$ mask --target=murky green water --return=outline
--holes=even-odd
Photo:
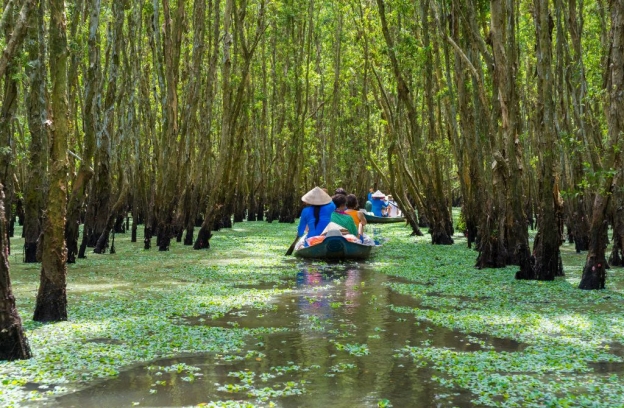
[[[430,377],[441,374],[430,368],[420,367],[409,359],[396,356],[396,350],[406,345],[428,344],[468,352],[482,349],[474,341],[474,337],[498,351],[518,351],[523,346],[513,341],[481,336],[469,336],[440,327],[418,322],[410,314],[393,312],[389,305],[415,308],[419,306],[413,298],[398,294],[385,285],[400,280],[373,272],[363,264],[344,265],[304,264],[296,279],[285,281],[279,286],[293,289],[276,298],[270,310],[244,309],[234,311],[219,319],[191,318],[181,320],[181,324],[204,324],[229,329],[270,327],[281,331],[249,339],[248,347],[235,355],[224,356],[211,354],[193,355],[161,360],[129,368],[114,379],[105,381],[69,395],[58,398],[52,405],[66,407],[177,406],[196,405],[213,401],[234,400],[264,406],[270,401],[281,407],[374,407],[389,402],[395,407],[470,406],[470,394],[462,390],[449,390],[432,381]],[[248,288],[252,290],[272,289],[273,283]]]

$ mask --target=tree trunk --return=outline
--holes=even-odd
[[[75,263],[76,258],[79,254],[78,241],[79,234],[80,216],[84,202],[87,189],[94,174],[93,165],[93,158],[95,153],[99,106],[100,80],[100,48],[99,21],[101,0],[90,0],[89,35],[88,39],[89,55],[89,63],[86,75],[85,88],[84,125],[84,145],[83,154],[79,171],[73,185],[68,207],[68,217],[66,225],[66,240],[68,248],[68,263]],[[90,222],[84,226],[83,234],[88,234],[87,230],[94,224]]]
[[[32,11],[35,5],[35,0],[25,0],[17,20],[12,31],[6,34],[5,40],[6,44],[5,48],[0,55],[0,78],[2,78],[8,70],[15,55],[18,52],[27,33],[28,27],[29,15]]]
[[[154,36],[157,46],[161,45],[164,59],[164,65],[156,64],[157,75],[161,76],[164,81],[165,93],[161,99],[164,118],[158,163],[158,172],[156,197],[154,211],[157,224],[157,242],[159,251],[169,251],[171,238],[175,236],[174,225],[174,215],[178,206],[181,190],[179,184],[183,170],[178,168],[183,156],[184,150],[179,138],[188,136],[180,133],[178,119],[179,106],[178,97],[179,70],[182,40],[186,17],[185,0],[178,0],[176,9],[171,13],[169,1],[165,0],[162,2],[163,8],[164,23],[162,28],[157,24],[159,17],[158,13],[155,14]],[[162,29],[164,39],[160,45],[159,33]],[[160,53],[160,48],[155,52]]]
[[[539,225],[538,232],[540,239],[534,246],[535,265],[534,270],[536,279],[549,281],[562,274],[560,267],[560,252],[559,248],[561,244],[560,226],[557,217],[563,205],[558,188],[558,177],[556,173],[557,157],[558,153],[557,146],[555,124],[554,85],[552,69],[552,23],[548,0],[535,0],[535,22],[537,42],[537,65],[538,87],[540,95],[537,99],[537,115],[540,164],[539,194],[540,198]]]
[[[4,203],[3,204],[4,195],[2,191],[2,186],[0,183],[0,361],[5,360],[10,361],[20,359],[27,359],[31,357],[31,353],[30,348],[22,327],[21,319],[17,310],[14,296],[13,296],[10,277],[8,243],[6,231],[6,223]]]
[[[64,239],[67,196],[67,174],[68,170],[67,151],[69,131],[67,93],[67,61],[68,55],[64,0],[50,0],[50,12],[49,53],[50,78],[52,85],[50,96],[51,104],[52,138],[49,173],[50,187],[48,194],[46,214],[43,231],[43,253],[40,283],[33,320],[42,322],[67,320],[66,273],[66,260],[67,252]]]
[[[614,197],[615,201],[613,207],[612,224],[613,228],[612,251],[609,260],[609,265],[613,267],[617,266],[619,267],[624,266],[624,191],[618,191]]]
[[[118,197],[109,214],[105,228],[98,240],[94,249],[94,252],[100,254],[105,252],[105,250],[108,245],[108,237],[115,224],[115,222],[119,214],[123,215],[122,211],[125,209],[126,201],[129,189],[129,185],[122,175],[122,186]]]
[[[234,167],[239,161],[243,144],[243,132],[237,132],[237,124],[243,104],[252,59],[257,46],[264,33],[264,0],[259,4],[257,23],[253,39],[246,40],[245,29],[245,18],[247,10],[237,10],[235,2],[231,0],[226,0],[223,24],[224,37],[222,67],[221,74],[223,99],[222,104],[221,136],[219,146],[219,154],[216,165],[215,177],[208,195],[208,202],[203,223],[194,246],[196,250],[208,248],[210,238],[216,222],[225,221],[224,226],[231,225],[230,217],[234,193]],[[233,89],[231,81],[234,74],[232,63],[232,46],[235,38],[242,50],[242,66],[238,74],[240,79],[237,87]],[[232,17],[236,18],[234,24],[237,31],[235,37],[231,31]]]
[[[622,169],[622,135],[624,120],[624,95],[622,91],[624,84],[624,0],[616,0],[611,3],[611,33],[609,59],[607,66],[606,82],[607,86],[606,92],[608,99],[605,107],[608,127],[608,144],[604,152],[603,169]],[[591,290],[604,289],[606,278],[605,267],[606,269],[605,249],[607,245],[606,236],[608,226],[607,221],[607,211],[614,192],[614,188],[618,185],[618,173],[609,172],[604,178],[594,201],[590,234],[590,243],[588,253],[579,288]]]
[[[47,158],[49,134],[49,129],[45,124],[47,120],[48,112],[45,83],[46,71],[45,67],[44,16],[44,2],[40,0],[37,12],[31,13],[31,40],[28,45],[28,49],[31,59],[28,65],[30,81],[30,90],[27,98],[28,120],[31,142],[29,148],[31,174],[24,188],[25,221],[23,230],[25,239],[24,250],[24,263],[34,263],[40,261],[37,257],[37,243],[42,230],[43,213],[45,206],[45,195]]]

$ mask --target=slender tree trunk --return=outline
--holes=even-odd
[[[608,144],[603,154],[603,169],[622,169],[622,154],[624,139],[622,135],[624,120],[624,95],[622,91],[624,87],[624,0],[613,0],[611,4],[611,32],[609,58],[607,66],[607,87],[606,92],[608,100],[605,108],[608,128]],[[621,186],[619,178],[621,171],[616,173],[608,173],[604,178],[593,204],[589,249],[579,288],[591,290],[604,289],[606,278],[606,261],[605,257],[607,224],[607,212],[616,186]]]
[[[537,99],[537,115],[540,162],[540,172],[539,187],[540,203],[538,236],[534,245],[535,267],[535,277],[539,280],[552,280],[563,273],[560,268],[560,251],[561,239],[560,230],[557,219],[557,213],[563,204],[561,200],[558,188],[558,177],[556,173],[557,158],[558,152],[557,147],[555,126],[554,83],[552,69],[552,32],[551,19],[548,0],[535,0],[535,22],[537,42],[537,64],[538,88],[540,95]]]
[[[6,38],[6,45],[0,56],[0,78],[3,77],[9,68],[12,61],[15,55],[21,47],[23,41],[26,36],[28,28],[29,15],[35,7],[35,0],[24,0],[20,13],[10,33],[7,33]],[[7,7],[7,11],[11,13],[10,7]]]
[[[93,165],[93,159],[96,147],[95,143],[97,130],[100,83],[100,55],[99,32],[100,0],[91,0],[89,12],[89,35],[88,39],[89,55],[89,63],[86,76],[85,87],[84,128],[84,146],[82,160],[78,174],[74,182],[68,206],[68,217],[66,225],[66,240],[68,248],[68,263],[74,263],[79,251],[78,244],[80,217],[84,202],[87,189],[94,174]],[[85,225],[85,230],[82,234],[87,234],[86,229],[94,224]]]
[[[624,266],[624,195],[621,191],[615,194],[617,200],[614,206],[613,222],[613,230],[612,251],[609,260],[609,265],[612,267],[619,267]]]
[[[215,178],[209,193],[208,202],[203,223],[194,245],[194,250],[209,248],[209,241],[216,222],[225,221],[224,226],[230,223],[230,217],[235,189],[230,187],[234,184],[235,173],[234,168],[240,159],[243,137],[242,132],[237,132],[237,124],[244,99],[252,59],[257,46],[264,33],[264,1],[260,3],[258,14],[256,30],[254,38],[246,41],[245,28],[245,9],[237,10],[233,0],[226,0],[223,24],[224,35],[223,56],[223,61],[221,73],[223,98],[222,103],[221,137],[219,147],[219,155],[216,166]],[[243,56],[240,74],[240,81],[237,87],[233,88],[231,82],[233,73],[232,54],[232,46],[235,38],[239,41]],[[231,31],[233,15],[236,32],[236,38]],[[245,8],[247,3],[242,3]]]
[[[181,144],[178,140],[180,134],[178,120],[178,86],[181,45],[185,16],[185,0],[178,0],[176,9],[171,13],[169,1],[165,0],[163,4],[164,23],[163,38],[164,63],[163,67],[166,93],[163,99],[164,123],[161,147],[161,155],[159,159],[159,178],[157,194],[157,199],[155,203],[155,214],[157,222],[157,242],[159,251],[169,251],[170,240],[176,234],[173,228],[174,214],[178,206],[181,190],[179,189],[180,173],[183,169],[178,168],[183,152]],[[157,31],[161,27],[155,27]]]
[[[428,173],[424,184],[428,194],[424,195],[430,219],[430,224],[432,243],[436,245],[450,245],[454,243],[452,236],[454,231],[448,204],[444,191],[442,176],[442,161],[439,154],[439,149],[431,147],[440,141],[439,131],[436,120],[436,107],[434,103],[434,94],[437,90],[437,81],[434,81],[434,71],[433,64],[437,62],[437,54],[432,51],[436,48],[431,38],[430,32],[432,27],[429,22],[431,11],[428,2],[421,2],[421,7],[423,30],[423,41],[426,55],[424,64],[425,78],[425,98],[427,115],[427,126],[426,130],[427,138],[426,148],[427,154],[431,159],[431,168]],[[412,134],[413,138],[418,136]]]
[[[11,11],[5,20],[4,33],[7,43],[5,48],[0,56],[0,78],[3,78],[3,87],[2,103],[0,110],[0,182],[4,187],[4,200],[6,208],[7,230],[7,239],[14,236],[14,222],[13,205],[16,187],[14,180],[15,167],[14,158],[15,151],[14,124],[18,103],[18,84],[16,76],[21,70],[19,63],[13,58],[20,48],[26,33],[28,15],[35,1],[30,0],[24,4],[22,11],[16,22]]]
[[[52,138],[49,173],[50,185],[47,202],[46,217],[44,223],[43,255],[40,283],[33,320],[42,322],[67,320],[66,273],[67,251],[64,238],[67,197],[67,174],[68,170],[67,153],[69,130],[67,94],[67,61],[68,55],[64,0],[50,0],[50,30],[49,34],[50,50],[50,79],[53,87],[50,96],[51,104]]]
[[[45,204],[45,195],[47,158],[49,134],[49,129],[45,124],[47,120],[48,112],[45,83],[46,71],[45,67],[44,28],[44,0],[39,0],[38,11],[31,14],[31,40],[28,46],[28,50],[31,57],[28,67],[30,82],[30,90],[27,98],[28,120],[31,142],[29,148],[31,175],[24,187],[25,221],[23,230],[25,239],[24,250],[24,262],[31,263],[41,261],[37,257],[37,243],[42,231],[42,223]]]
[[[120,191],[116,201],[112,207],[107,220],[105,228],[98,240],[94,249],[94,252],[99,254],[104,253],[105,249],[108,245],[109,235],[115,224],[115,221],[118,215],[125,209],[126,201],[129,189],[129,185],[122,174],[122,185],[119,191]]]

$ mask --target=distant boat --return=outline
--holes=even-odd
[[[373,246],[351,242],[341,236],[327,236],[321,243],[308,247],[304,247],[294,252],[295,256],[303,258],[323,259],[332,260],[361,260],[366,259],[370,256]]]
[[[405,217],[382,217],[371,215],[365,213],[365,217],[368,223],[390,223],[405,222]]]

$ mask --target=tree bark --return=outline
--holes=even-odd
[[[85,88],[84,125],[84,146],[81,163],[76,179],[73,184],[68,206],[68,217],[66,225],[66,240],[68,248],[68,263],[74,263],[79,251],[78,244],[80,217],[87,189],[91,180],[95,173],[93,169],[93,159],[96,148],[96,138],[98,119],[100,83],[100,48],[99,21],[101,0],[90,0],[88,49],[89,47],[89,63],[86,75]],[[85,224],[83,234],[87,234],[87,230],[93,223]]]
[[[603,154],[603,168],[607,171],[593,204],[589,249],[579,288],[589,290],[604,289],[606,280],[606,267],[605,250],[607,245],[606,234],[608,226],[607,219],[607,211],[615,189],[618,184],[622,166],[622,153],[624,142],[622,134],[624,122],[624,95],[622,91],[624,87],[624,0],[613,0],[611,4],[611,24],[609,62],[606,67],[606,92],[608,99],[605,107],[608,127],[608,143]]]
[[[66,273],[66,261],[67,251],[64,238],[67,196],[67,174],[68,170],[67,151],[69,131],[67,93],[67,61],[68,55],[64,0],[50,0],[49,59],[52,90],[50,95],[51,105],[51,130],[52,138],[49,173],[50,187],[48,194],[46,214],[44,225],[43,253],[40,283],[33,320],[42,322],[67,320]]]
[[[540,164],[539,192],[540,200],[538,233],[540,237],[534,245],[535,264],[534,271],[536,279],[550,281],[563,273],[560,267],[560,248],[561,242],[560,227],[557,216],[563,206],[558,187],[559,178],[556,172],[557,160],[557,137],[555,127],[554,83],[552,69],[552,19],[550,12],[548,0],[535,0],[535,21],[537,44],[537,69],[539,97],[537,99],[537,115]]]
[[[35,0],[25,0],[23,4],[18,18],[10,35],[7,35],[7,40],[5,48],[0,56],[0,78],[4,76],[10,64],[21,45],[27,33],[28,27],[29,14],[31,13],[35,5]]]
[[[49,129],[46,125],[48,114],[48,105],[45,86],[46,70],[45,66],[44,17],[44,1],[40,0],[36,11],[30,15],[30,41],[28,45],[28,51],[31,59],[28,65],[28,72],[30,80],[30,89],[27,97],[28,121],[31,142],[29,147],[30,177],[24,187],[25,220],[23,229],[25,241],[24,248],[24,262],[29,263],[39,262],[41,258],[37,258],[37,250],[38,240],[42,231],[43,214],[45,206],[45,193],[47,175],[46,171],[48,151]]]
[[[4,203],[3,204],[4,195],[2,191],[2,186],[0,183],[0,360],[6,360],[29,359],[31,356],[30,348],[22,327],[21,319],[16,307],[15,299],[12,292],[10,276],[8,243],[6,231],[6,223]]]

